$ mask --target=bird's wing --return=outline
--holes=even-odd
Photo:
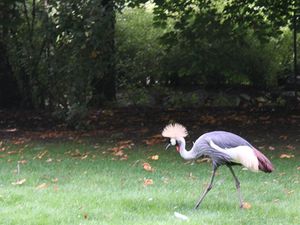
[[[235,134],[229,132],[223,131],[214,131],[205,134],[205,138],[208,142],[212,141],[215,144],[223,149],[232,148],[234,148],[240,146],[248,146],[253,148],[253,146],[247,141],[241,137]]]
[[[218,132],[212,132],[207,134],[209,135],[205,138],[209,143],[210,146],[218,152],[221,153],[228,155],[231,159],[230,161],[242,164],[243,165],[249,169],[253,171],[258,171],[259,162],[255,154],[254,153],[254,149],[252,145],[244,139],[237,135],[227,132],[220,131]]]

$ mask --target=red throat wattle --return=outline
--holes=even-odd
[[[180,150],[179,145],[176,145],[176,149],[178,153]]]

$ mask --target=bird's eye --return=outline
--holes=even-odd
[[[176,146],[176,140],[173,138],[170,139],[170,144],[174,146],[175,144]]]

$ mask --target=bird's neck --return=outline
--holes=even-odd
[[[187,151],[185,147],[186,147],[186,143],[184,138],[180,138],[178,139],[177,140],[178,145],[176,146],[182,158],[184,158],[186,160],[191,160],[196,158],[194,152],[192,148],[190,151]]]

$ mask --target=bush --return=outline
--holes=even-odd
[[[163,30],[153,26],[153,17],[152,13],[144,8],[137,8],[133,9],[129,8],[125,8],[123,12],[117,15],[116,32],[116,46],[117,52],[116,59],[116,63],[118,79],[118,84],[119,88],[125,88],[129,85],[134,85],[142,87],[147,86],[154,85],[161,75],[162,71],[161,67],[162,67],[161,63],[164,52],[163,48],[158,39],[163,34]]]

